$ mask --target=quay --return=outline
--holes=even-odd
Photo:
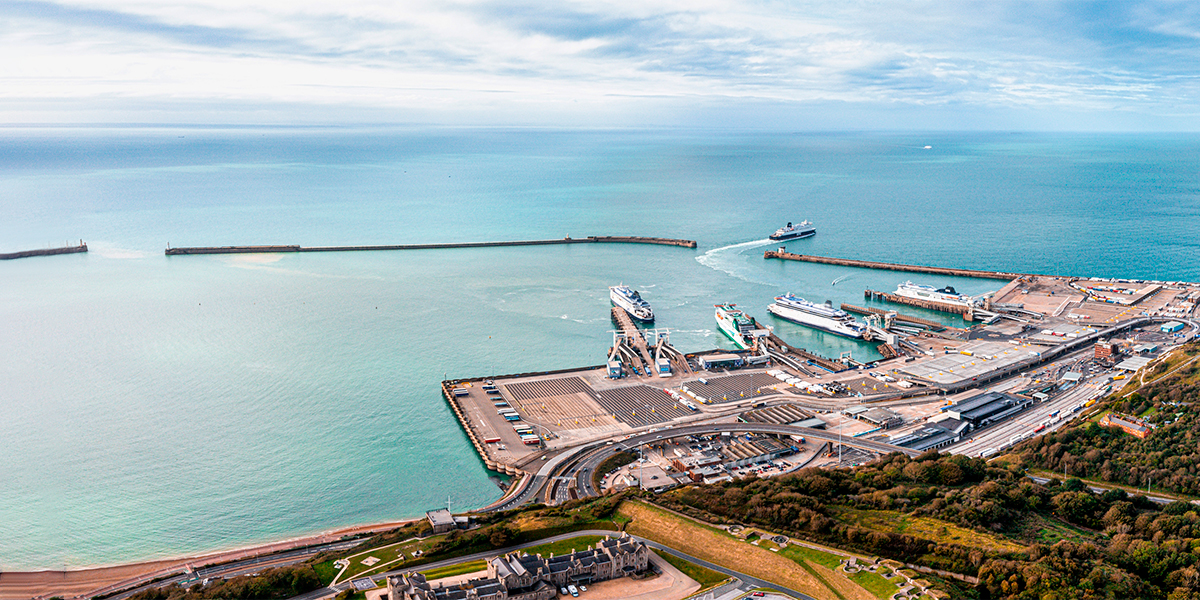
[[[971,307],[947,303],[912,298],[870,289],[864,291],[864,296],[868,298],[885,300],[889,302],[908,305],[931,310],[961,315],[967,320],[974,320],[974,311]]]
[[[79,253],[84,253],[88,252],[88,246],[81,240],[78,245],[70,245],[62,247],[45,249],[30,250],[7,253],[0,253],[0,260],[9,260],[29,257]]]
[[[872,307],[861,307],[845,303],[841,303],[840,308],[845,312],[863,315],[878,315],[882,317],[890,313],[894,314],[896,321],[918,325],[934,330],[944,330],[946,326],[934,321],[908,315],[904,315],[894,311],[888,311],[883,309]]]
[[[765,259],[780,259],[863,268],[923,273],[940,275],[1008,280],[1032,276],[1027,274],[940,267],[901,264],[817,256],[790,253],[782,250],[776,251],[767,250],[764,255]]]
[[[1026,276],[1015,278],[992,296],[989,307],[981,310],[865,290],[868,297],[987,319],[968,328],[957,328],[875,307],[841,306],[848,312],[872,315],[872,333],[879,335],[881,359],[856,361],[846,351],[834,360],[792,345],[772,331],[747,350],[719,348],[685,353],[670,346],[667,329],[639,327],[622,309],[612,309],[613,339],[601,365],[563,370],[443,380],[441,393],[487,468],[520,478],[504,497],[482,511],[508,510],[527,502],[555,504],[631,485],[658,491],[681,485],[754,475],[770,476],[799,468],[844,466],[843,455],[857,464],[894,451],[914,456],[931,449],[980,456],[1081,414],[1139,366],[1200,335],[1200,284]],[[633,471],[613,471],[611,458],[635,451],[642,459]],[[987,419],[969,411],[987,405]]]
[[[621,243],[666,245],[690,248],[697,248],[697,242],[693,240],[651,237],[628,236],[590,236],[583,238],[575,238],[565,237],[560,239],[481,242],[442,243],[424,244],[334,246],[265,245],[247,246],[195,247],[166,248],[165,254],[169,256],[184,255],[301,252],[337,252],[423,250],[553,245],[599,243]]]

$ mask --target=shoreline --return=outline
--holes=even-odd
[[[197,567],[220,564],[312,545],[333,542],[345,536],[390,530],[420,520],[420,517],[401,520],[355,525],[307,535],[192,555],[157,559],[149,559],[127,563],[83,567],[61,570],[0,571],[0,600],[12,600],[54,596],[73,597],[85,597],[129,587],[148,580],[176,573],[189,566]]]

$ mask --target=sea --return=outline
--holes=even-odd
[[[146,127],[0,128],[0,253],[87,241],[89,253],[0,261],[0,570],[63,569],[171,557],[238,547],[355,525],[414,517],[447,504],[456,512],[486,505],[502,494],[438,393],[440,380],[601,364],[612,339],[607,286],[626,283],[643,292],[674,345],[686,351],[733,347],[715,329],[713,304],[733,301],[794,345],[828,356],[876,357],[873,347],[777,320],[765,311],[773,296],[789,291],[818,302],[865,304],[864,289],[891,290],[906,279],[981,295],[1003,283],[763,259],[765,250],[893,262],[1035,273],[1200,281],[1200,136],[1171,134],[869,133],[381,127],[295,128]],[[541,239],[634,234],[697,240],[698,248],[611,244],[437,250],[167,257],[169,246],[288,244],[311,246]],[[816,237],[779,244],[766,239],[778,226],[807,219],[817,225]],[[904,309],[953,325],[960,317]]]

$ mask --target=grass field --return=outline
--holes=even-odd
[[[806,561],[818,564],[831,569],[836,569],[844,558],[838,555],[798,545],[790,544],[778,553],[798,562]]]
[[[723,574],[666,553],[656,550],[654,552],[666,561],[689,577],[701,584],[701,589],[706,589],[724,581],[730,578]]]
[[[817,568],[833,573],[827,569],[798,562],[763,548],[746,543],[724,531],[640,502],[629,501],[622,504],[618,511],[632,519],[627,528],[630,533],[668,545],[686,554],[718,564],[729,565],[746,574],[811,595],[819,600],[869,599],[874,600],[874,596],[840,576],[849,593],[844,592],[841,585],[827,583],[813,572]]]
[[[604,539],[602,536],[580,536],[565,540],[549,543],[539,545],[522,551],[532,555],[540,554],[547,559],[552,553],[556,556],[567,554],[575,550],[583,550],[590,546],[593,546]]]
[[[1022,553],[1027,548],[1023,545],[996,535],[974,531],[947,522],[925,517],[918,517],[893,511],[863,511],[852,509],[840,509],[836,516],[840,521],[870,529],[907,534],[930,540],[937,543],[947,543],[991,552],[1014,553]]]
[[[486,560],[481,559],[429,570],[420,572],[426,576],[427,580],[432,580],[486,570],[487,566]]]
[[[886,600],[892,597],[899,589],[895,583],[877,574],[864,571],[849,575],[849,579],[858,585],[882,600]]]

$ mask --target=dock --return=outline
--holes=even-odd
[[[895,303],[908,305],[935,311],[961,315],[967,320],[973,320],[975,311],[971,307],[947,303],[911,298],[894,294],[869,289],[864,291],[864,296],[871,299],[879,299]]]
[[[656,363],[651,354],[645,338],[633,322],[632,319],[625,310],[619,307],[613,306],[611,310],[612,320],[616,322],[625,338],[637,351],[640,355],[644,363],[647,374],[651,373],[655,367]]]
[[[693,240],[652,237],[628,236],[590,236],[583,238],[564,237],[560,239],[480,242],[384,245],[326,246],[274,245],[229,246],[209,247],[187,247],[167,248],[165,254],[169,256],[184,255],[265,253],[300,252],[339,252],[426,250],[551,245],[601,243],[619,243],[665,245],[690,248],[697,248],[697,242]]]
[[[781,259],[861,268],[900,271],[921,273],[950,276],[1011,280],[1021,277],[1027,277],[1034,276],[1028,274],[978,270],[902,264],[816,256],[790,253],[785,251],[773,251],[767,250],[764,255],[765,259]]]
[[[935,330],[941,330],[946,328],[946,326],[934,321],[897,313],[895,313],[895,320],[898,321],[918,325]],[[861,307],[845,303],[841,303],[840,308],[845,312],[863,315],[877,315],[882,316],[895,312],[872,307]]]
[[[88,252],[88,246],[81,240],[78,245],[71,245],[55,248],[20,251],[9,253],[0,253],[0,260],[11,260],[21,258],[40,256],[45,256],[65,254],[84,253]]]

